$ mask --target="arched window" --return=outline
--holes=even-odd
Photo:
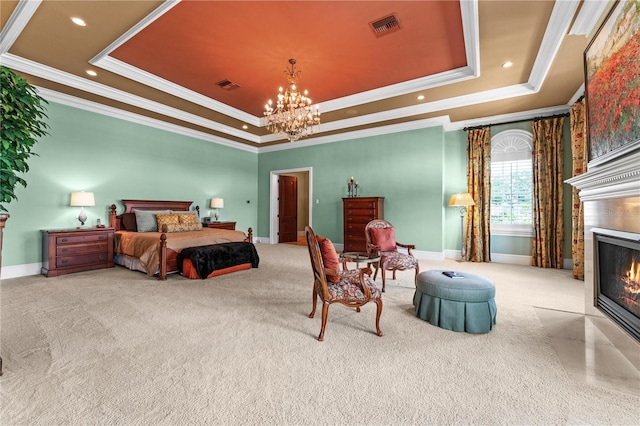
[[[532,236],[533,232],[532,221],[533,203],[532,156],[533,142],[531,133],[523,130],[505,130],[493,136],[491,142],[492,149],[491,158],[491,233],[495,235],[526,236]]]

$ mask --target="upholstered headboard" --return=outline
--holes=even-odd
[[[111,205],[109,221],[110,223],[110,227],[114,227],[116,231],[121,230],[122,228],[122,217],[124,213],[131,213],[135,210],[160,210],[183,211],[190,211],[190,206],[194,203],[191,201],[171,201],[149,200],[127,200],[123,199],[122,202],[126,210],[120,216],[116,212],[117,208],[115,204]],[[199,206],[195,206],[198,218],[200,217],[199,212]]]

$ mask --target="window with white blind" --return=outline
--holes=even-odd
[[[532,174],[532,138],[531,133],[521,130],[506,130],[495,135],[492,139],[491,172],[491,233],[495,235],[526,236],[532,236],[533,191]]]

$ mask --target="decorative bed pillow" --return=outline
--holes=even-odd
[[[373,244],[379,246],[381,251],[396,251],[396,245],[395,232],[393,227],[389,227],[387,228],[371,228],[370,230]]]
[[[319,244],[323,261],[325,268],[329,269],[340,270],[340,264],[338,255],[333,244],[330,239],[317,235],[316,238]],[[328,280],[334,283],[337,283],[341,280],[339,276],[327,276]]]
[[[162,226],[162,232],[171,233],[178,232],[195,231],[199,231],[203,228],[201,223],[186,224],[182,223],[169,223]]]
[[[179,224],[179,218],[177,214],[156,214],[157,227],[160,232],[164,232],[163,230],[164,225],[171,224]]]
[[[198,223],[197,216],[195,212],[183,212],[185,213],[177,212],[173,212],[178,216],[179,220],[179,224],[193,224]]]
[[[121,217],[121,229],[127,231],[133,232],[137,232],[136,218],[135,213],[124,213]]]
[[[140,210],[134,209],[137,227],[138,232],[158,232],[157,221],[155,215],[158,214],[168,214],[171,212],[168,210],[161,210],[157,211],[145,210]]]

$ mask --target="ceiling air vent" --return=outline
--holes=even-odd
[[[398,19],[393,14],[369,23],[370,26],[376,37],[380,37],[391,33],[396,31],[400,29],[400,25]]]
[[[227,79],[215,83],[224,90],[231,91],[240,88],[241,86]]]

